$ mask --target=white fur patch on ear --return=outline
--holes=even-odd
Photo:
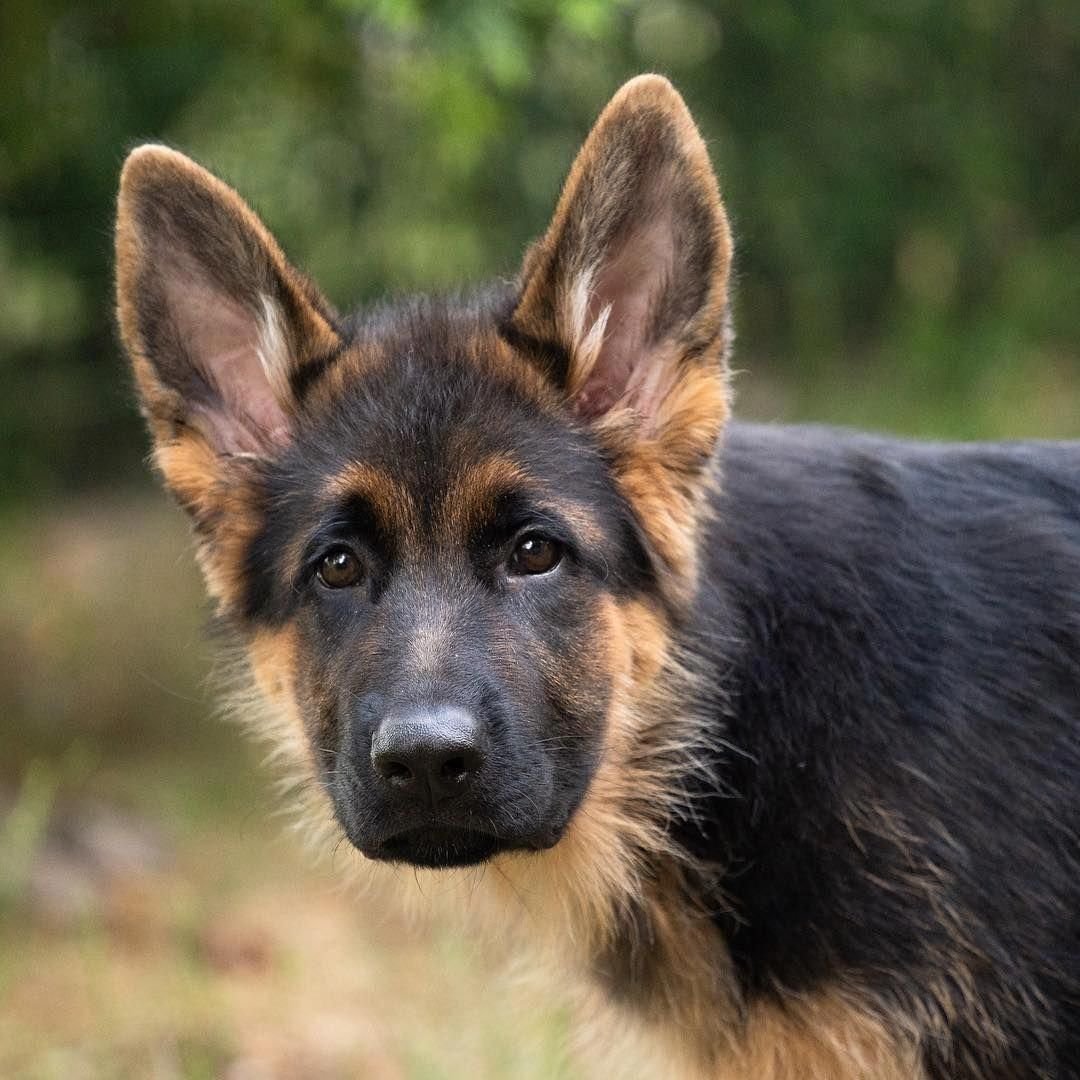
[[[256,351],[262,370],[276,399],[283,404],[290,399],[290,350],[281,310],[277,303],[264,293],[260,293],[262,315],[258,322],[258,333]]]
[[[612,303],[607,303],[590,322],[589,309],[593,294],[593,284],[596,277],[596,268],[589,268],[576,277],[567,293],[564,317],[569,334],[574,361],[571,371],[571,383],[568,387],[570,394],[576,394],[581,390],[595,366],[600,354],[608,321],[612,310]]]

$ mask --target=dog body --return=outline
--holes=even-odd
[[[918,1035],[927,1076],[1072,1076],[1080,1067],[1077,837],[1080,692],[1080,445],[929,446],[827,431],[732,426],[723,452],[724,480],[692,635],[712,626],[694,650],[724,658],[712,668],[717,722],[731,748],[709,767],[717,783],[700,854],[726,852],[723,886],[730,912],[718,920],[745,993],[811,995],[828,985],[869,989],[874,1015],[903,1017]]]
[[[315,793],[315,811],[377,867],[405,863],[437,875],[459,865],[488,867],[468,899],[485,926],[507,921],[576,980],[589,1002],[660,1048],[660,1074],[731,1078],[1064,1077],[1080,1073],[1080,795],[1080,448],[1045,444],[936,448],[815,429],[750,427],[728,422],[730,234],[706,152],[683,104],[666,80],[645,76],[626,85],[599,119],[569,177],[549,232],[530,250],[517,283],[458,300],[421,299],[342,319],[286,260],[260,222],[229,188],[174,151],[145,146],[124,166],[118,218],[118,314],[163,476],[194,522],[202,567],[222,625],[240,644],[259,698],[258,718]]]

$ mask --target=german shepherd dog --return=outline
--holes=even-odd
[[[493,936],[514,927],[619,1025],[612,1044],[639,1037],[658,1048],[659,1075],[763,1080],[1080,1077],[1080,444],[924,445],[818,428],[740,425],[729,421],[731,235],[705,146],[681,98],[664,78],[648,75],[627,82],[602,113],[573,166],[547,233],[529,249],[517,280],[461,298],[420,298],[339,317],[232,189],[173,149],[139,146],[122,169],[117,229],[119,323],[163,478],[193,521],[202,571],[221,622],[241,646],[261,703],[260,719],[316,790],[321,812],[372,865],[410,864],[419,875],[484,864],[467,899]]]

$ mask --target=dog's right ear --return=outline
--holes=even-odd
[[[116,233],[118,315],[122,340],[133,366],[142,407],[154,437],[156,461],[169,487],[205,530],[220,514],[230,471],[245,461],[275,454],[288,441],[297,406],[295,391],[307,365],[324,361],[341,347],[332,310],[304,277],[291,267],[262,223],[233,190],[183,155],[165,147],[147,144],[130,153],[121,176]]]

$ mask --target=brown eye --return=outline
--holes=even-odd
[[[356,586],[363,579],[363,571],[360,561],[354,553],[345,548],[333,548],[322,557],[317,568],[317,576],[323,585],[332,589],[338,589]]]
[[[508,567],[510,573],[516,575],[534,575],[546,573],[554,569],[562,559],[563,551],[562,545],[556,541],[539,535],[530,535],[522,539],[517,545],[510,557]]]

